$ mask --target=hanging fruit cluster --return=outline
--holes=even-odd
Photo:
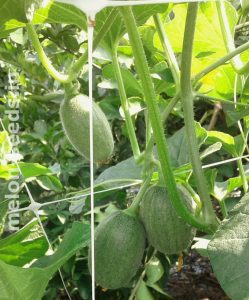
[[[95,231],[95,264],[96,282],[104,288],[115,289],[128,286],[129,285],[141,266],[146,246],[146,236],[149,244],[159,251],[166,255],[179,254],[188,247],[195,235],[195,230],[182,219],[177,214],[170,200],[165,187],[161,187],[156,185],[149,188],[142,197],[139,212],[130,208],[123,211],[114,212],[102,222],[97,227]],[[68,139],[74,148],[83,156],[87,159],[90,159],[89,139],[89,118],[91,103],[88,97],[82,94],[78,94],[73,96],[66,96],[60,107],[60,115],[64,131]],[[114,143],[110,126],[104,113],[97,104],[93,101],[93,128],[94,162],[106,161],[113,154]],[[190,211],[193,213],[192,197],[188,197],[180,191],[183,201]],[[91,271],[92,252],[89,248],[89,270]]]
[[[123,211],[114,212],[97,226],[95,233],[95,264],[96,282],[103,287],[109,289],[116,289],[129,286],[142,264],[146,243],[146,236],[149,245],[154,247],[158,251],[166,255],[179,254],[189,246],[195,235],[196,230],[182,220],[177,214],[167,194],[166,188],[155,185],[150,187],[145,193],[141,200],[141,204],[139,208],[139,214],[131,207]],[[181,192],[182,200],[191,212],[193,210],[193,199],[185,193]],[[90,247],[89,252],[89,270],[91,270],[92,251]]]

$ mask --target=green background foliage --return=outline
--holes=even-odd
[[[53,299],[65,297],[65,291],[57,271],[59,267],[66,285],[73,299],[91,299],[91,280],[87,265],[87,257],[90,235],[89,163],[75,152],[64,134],[59,116],[59,106],[64,97],[64,86],[49,76],[43,67],[29,39],[25,26],[30,20],[35,27],[41,43],[53,65],[62,72],[66,73],[72,63],[87,52],[87,21],[83,12],[71,5],[47,1],[3,0],[0,5],[0,116],[6,129],[11,124],[6,113],[10,99],[17,99],[20,107],[19,134],[21,142],[19,146],[19,163],[23,176],[19,178],[20,189],[18,193],[21,209],[30,204],[25,188],[27,183],[35,200],[43,205],[39,213],[54,250],[49,247],[36,216],[30,211],[23,211],[20,215],[21,231],[11,234],[7,225],[9,205],[5,198],[9,182],[14,178],[10,173],[15,167],[9,156],[8,134],[1,127],[0,138],[0,286],[2,299]],[[209,255],[216,275],[226,293],[233,299],[247,299],[248,295],[247,281],[248,269],[244,262],[248,259],[248,234],[247,225],[248,196],[237,204],[241,197],[245,183],[248,179],[248,160],[243,161],[244,181],[236,161],[227,164],[207,165],[248,154],[247,138],[248,130],[248,75],[238,76],[229,62],[221,65],[200,79],[195,104],[195,128],[205,175],[212,200],[220,205],[224,219],[208,246],[204,243],[193,247],[203,254]],[[121,104],[112,55],[113,48],[118,43],[117,53],[129,106],[128,107],[141,151],[145,150],[147,137],[146,126],[147,111],[141,80],[135,70],[134,52],[127,36],[124,22],[119,11],[117,17],[95,51],[93,72],[94,76],[93,91],[94,98],[109,120],[115,141],[115,149],[112,157],[107,163],[95,165],[95,219],[96,225],[117,209],[124,209],[130,205],[143,179],[144,166],[137,164],[134,158],[125,121],[125,115]],[[158,13],[177,60],[180,66],[187,8],[186,4],[158,5],[134,7],[134,13],[144,48],[160,111],[164,111],[177,92],[171,69],[165,58],[162,45],[152,16]],[[164,257],[148,248],[144,259],[145,267],[135,278],[135,285],[116,291],[104,291],[98,285],[97,292],[99,299],[128,299],[132,291],[137,300],[165,299],[169,297],[165,289],[170,267],[176,260],[176,256]],[[227,53],[215,3],[200,3],[195,31],[192,66],[192,78]],[[188,137],[185,130],[181,103],[178,101],[164,125],[175,179],[193,192],[193,197],[198,198],[187,146]],[[237,25],[241,20],[241,11],[238,4],[225,2],[225,6],[230,28],[237,46],[248,40],[248,30],[240,31]],[[81,93],[88,94],[88,69],[85,63],[78,78]],[[110,13],[112,8],[106,8],[97,14],[95,32],[97,36]],[[223,107],[214,126],[212,120],[217,103]],[[152,182],[162,181],[160,171],[153,169]],[[18,92],[11,91],[10,73],[13,82],[18,88]],[[244,63],[248,60],[249,51],[244,51],[241,58]],[[58,200],[71,197],[78,197],[73,201]],[[153,155],[158,158],[157,150],[154,146]],[[234,106],[234,94],[239,104]],[[58,201],[54,204],[49,205],[49,201]],[[204,240],[209,241],[208,235]]]

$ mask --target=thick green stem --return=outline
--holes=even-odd
[[[146,133],[146,146],[148,146],[148,144],[149,144],[152,137],[152,129],[150,120],[147,109],[145,112],[145,117]]]
[[[228,215],[228,214],[226,206],[225,200],[220,200],[219,202],[222,214],[225,219]]]
[[[180,99],[180,98],[179,94],[176,94],[174,98],[172,98],[167,106],[164,110],[162,114],[162,122],[165,123],[168,117],[172,111],[173,109]],[[151,157],[152,149],[153,151],[153,147],[155,140],[154,142],[154,137],[152,134],[147,143],[147,145],[145,155],[147,157]]]
[[[197,211],[199,212],[201,211],[202,203],[199,197],[191,186],[188,182],[184,182],[181,184],[185,187],[192,197],[197,206]]]
[[[239,159],[237,163],[238,165],[240,175],[242,180],[244,193],[247,193],[248,189],[248,184],[247,177],[246,177],[242,161],[242,159]]]
[[[216,5],[218,13],[222,34],[225,45],[226,48],[228,52],[234,51],[235,49],[234,41],[233,36],[230,29],[228,18],[227,19],[226,9],[224,5],[224,2],[225,1],[221,0],[217,2],[216,1]],[[236,56],[232,58],[231,63],[235,71],[239,74],[244,74],[248,72],[249,70],[249,62],[245,64],[242,62],[240,56]]]
[[[39,57],[42,64],[47,71],[49,75],[50,75],[56,80],[64,83],[70,81],[69,78],[70,80],[69,76],[61,73],[55,69],[50,60],[47,56],[40,42],[36,32],[32,24],[30,23],[25,25],[27,26],[26,27],[31,41]]]
[[[202,210],[204,219],[206,223],[212,226],[217,226],[217,219],[214,212],[209,194],[207,183],[202,169],[200,157],[198,144],[196,135],[193,105],[194,95],[192,91],[191,76],[192,54],[193,44],[195,29],[196,20],[198,9],[198,3],[188,3],[188,9],[185,28],[183,44],[182,56],[181,73],[181,96],[186,132],[188,137],[187,141],[190,158],[192,165],[194,175],[196,179],[196,183],[198,192],[202,203]]]
[[[170,101],[169,103],[162,113],[162,120],[164,124],[166,121],[173,109],[176,105],[180,99],[180,95],[178,94],[176,94]]]
[[[153,16],[154,22],[163,48],[164,54],[168,64],[173,76],[176,87],[176,91],[178,92],[180,88],[180,72],[178,64],[172,48],[168,38],[165,32],[164,27],[159,14],[157,14]]]
[[[145,54],[143,47],[136,24],[136,22],[132,11],[130,7],[121,7],[120,11],[122,15],[128,32],[130,43],[132,47],[135,60],[135,66],[143,87],[144,96],[148,109],[151,121],[153,132],[157,146],[159,158],[161,165],[166,187],[173,205],[179,215],[187,222],[203,231],[209,232],[213,232],[213,228],[203,222],[194,216],[188,209],[182,201],[178,193],[174,176],[169,159],[169,153],[165,138],[164,132],[156,97]]]
[[[54,100],[59,100],[64,98],[64,93],[50,93],[52,94],[38,95],[32,95],[28,96],[28,99],[34,101],[44,102],[48,102]]]
[[[86,51],[70,68],[68,74],[64,74],[55,69],[50,60],[47,56],[40,42],[36,32],[32,24],[30,23],[25,25],[26,27],[32,44],[36,51],[42,64],[47,71],[49,75],[59,82],[63,83],[67,83],[71,82],[77,78],[82,68],[87,61],[88,56]],[[95,50],[97,46],[104,36],[108,31],[113,23],[118,14],[118,9],[113,9],[108,17],[106,21],[96,36],[93,43],[93,50]]]
[[[126,211],[127,211],[134,215],[135,214],[137,214],[141,200],[142,200],[146,191],[147,191],[151,181],[152,173],[150,173],[146,178],[141,187],[137,195],[131,205]]]
[[[135,160],[137,160],[138,159],[140,155],[140,151],[132,119],[129,110],[129,106],[123,80],[117,55],[117,46],[113,47],[112,55],[114,71],[118,86],[121,102],[122,108],[125,116],[125,120],[128,133],[133,153]]]

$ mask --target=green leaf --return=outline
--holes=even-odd
[[[226,198],[230,193],[239,188],[243,186],[243,181],[240,175],[237,177],[229,178],[229,179],[223,182],[215,182],[213,189],[212,194],[216,199],[221,201],[222,200]],[[249,182],[249,176],[246,176],[246,177]]]
[[[37,183],[44,189],[50,191],[52,191],[59,192],[63,190],[63,186],[59,179],[55,176],[49,175],[45,176],[40,176],[37,178],[36,179]]]
[[[24,35],[23,28],[19,28],[21,29],[18,29],[15,31],[11,33],[10,32],[10,37],[12,41],[23,46],[26,41],[27,41]]]
[[[145,24],[145,25],[140,27],[139,30],[144,47],[152,53],[155,53],[156,50],[153,44],[154,35],[156,31],[155,27]],[[163,61],[166,65],[167,65],[165,61]]]
[[[8,141],[8,133],[4,131],[2,132],[0,132],[0,163],[2,159],[3,160],[6,160],[6,155],[10,153],[11,151],[11,147]]]
[[[4,0],[3,4],[7,3],[5,10],[0,5],[0,37],[5,37],[11,32],[21,27],[25,27],[25,23],[33,16],[32,24],[52,23],[73,24],[84,30],[87,28],[86,17],[84,13],[80,9],[73,5],[69,4],[59,3],[55,1],[37,0]],[[138,24],[140,25],[146,22],[149,17],[155,13],[164,11],[166,6],[162,4],[158,5],[147,5],[134,8]],[[107,35],[105,36],[104,45],[110,49],[112,46],[114,41],[118,41],[125,33],[125,29],[124,24],[119,17],[118,17]],[[97,14],[96,21],[95,34],[96,34],[105,21],[111,10],[111,7],[103,10]],[[38,6],[42,6],[43,3],[50,2],[44,7],[42,7],[35,11]],[[26,2],[28,9],[24,7]]]
[[[208,134],[207,143],[212,143],[212,144],[216,142],[221,142],[224,149],[225,150],[232,155],[235,156],[237,155],[234,138],[230,135],[229,134],[217,131],[208,131]]]
[[[212,154],[218,151],[222,148],[222,144],[221,142],[217,142],[211,145],[203,151],[200,155],[201,159],[203,159]]]
[[[143,110],[144,110],[144,107],[142,105],[142,99],[138,97],[131,97],[127,99],[128,105],[128,109],[130,116],[132,116],[136,115]],[[125,115],[122,107],[120,107],[119,111],[122,118],[125,119]]]
[[[166,299],[170,299],[172,300],[172,297],[168,294],[161,288],[159,284],[155,283],[151,285],[149,284],[146,285],[158,292],[167,297],[164,298]]]
[[[226,118],[228,127],[235,125],[240,119],[244,118],[247,123],[247,119],[249,114],[249,108],[244,108],[244,109],[237,111],[227,111],[226,114]]]
[[[208,252],[213,269],[223,289],[230,298],[234,300],[249,299],[249,283],[248,279],[249,273],[248,263],[249,259],[249,194],[246,194],[230,213],[229,218],[224,220],[222,222],[208,246]]]
[[[62,3],[53,2],[53,3],[44,8],[38,9],[34,16],[33,23],[33,24],[52,23],[73,24],[77,26],[82,29],[86,30],[87,27],[86,18],[85,14],[79,9],[74,6]]]
[[[114,187],[123,183],[124,184],[133,183],[137,181],[139,183],[141,179],[141,174],[142,168],[141,166],[136,164],[134,158],[132,157],[130,158],[125,160],[107,169],[99,175],[97,179],[95,180],[95,184],[98,184],[103,183],[104,186],[109,187]],[[107,181],[112,181],[108,185]],[[117,181],[117,183],[114,182]]]
[[[0,260],[0,265],[1,275],[0,282],[1,296],[2,300],[16,299],[23,300],[40,300],[42,297],[47,285],[49,280],[48,276],[49,274],[50,277],[51,273],[48,274],[45,269],[44,270],[40,269],[26,269],[10,265]]]
[[[65,44],[66,48],[70,49],[72,52],[76,52],[79,51],[80,46],[77,40],[77,38],[71,35],[66,35],[64,36],[63,37],[63,41]]]
[[[7,21],[11,20],[15,20],[26,23],[32,20],[36,9],[40,7],[46,3],[48,1],[44,0],[2,0],[0,6],[0,26],[6,22]]]
[[[243,103],[247,103],[248,105],[249,101],[249,77],[246,78],[248,79],[246,79],[243,87],[242,94],[240,101]],[[247,130],[249,127],[249,117],[248,115],[244,117],[245,123]]]
[[[19,173],[16,167],[17,166],[11,165],[0,165],[0,178],[7,180],[11,179],[13,176],[18,174]]]
[[[50,279],[59,268],[80,249],[88,245],[90,238],[90,226],[79,222],[75,222],[70,230],[66,233],[64,238],[57,250],[53,255],[40,259],[30,268],[22,268],[7,264],[0,260],[0,271],[1,275],[0,280],[1,300],[15,299],[22,300],[41,300],[47,285]]]
[[[48,249],[48,244],[41,230],[39,230],[40,227],[38,221],[34,219],[19,231],[11,235],[4,239],[0,240],[0,260],[10,264],[18,266],[22,266],[31,261],[40,257],[44,255]]]
[[[118,109],[120,105],[120,98],[116,96],[111,95],[107,97],[106,97],[99,102],[99,105],[109,120],[119,119],[120,117],[120,113],[119,115]]]
[[[140,84],[138,81],[131,72],[127,69],[121,67],[121,72],[124,83],[125,89],[128,97],[129,96],[141,96],[142,94],[142,89]],[[114,71],[113,64],[109,64],[102,69],[103,76],[107,79],[112,79],[116,83]]]
[[[54,272],[59,268],[71,257],[80,249],[87,246],[90,240],[90,227],[88,224],[84,224],[80,222],[74,222],[72,228],[66,233],[64,238],[62,242],[59,246],[57,250],[54,254],[50,256],[46,256],[36,261],[32,266],[34,268],[46,268],[53,272]]]
[[[151,16],[156,13],[164,12],[167,8],[167,4],[154,4],[156,5],[153,4],[144,6],[146,5],[137,6],[133,7],[133,11],[136,19],[137,25],[140,26],[144,24],[149,18]],[[122,38],[126,31],[121,15],[118,15],[107,35],[104,38],[102,42],[103,45],[110,50],[112,49],[112,46]],[[108,8],[103,10],[99,13],[98,14],[96,18],[96,30],[99,30],[100,27],[105,21],[110,12],[110,8]]]
[[[200,3],[195,31],[192,67],[192,73],[195,74],[199,72],[206,67],[227,53],[225,46],[223,42],[223,37],[221,31],[215,2],[209,2],[205,3]],[[167,35],[175,53],[180,53],[182,50],[182,46],[185,24],[187,8],[187,4],[174,5],[172,16],[174,17],[165,18],[166,21],[164,25],[165,31]],[[201,80],[202,84],[201,91],[206,92],[214,89],[215,81],[217,79],[215,75],[220,69],[216,69]],[[237,22],[238,17],[235,9],[230,3],[226,2],[225,5],[230,27],[233,31]],[[161,43],[158,34],[155,34],[154,41],[154,45],[157,49],[162,50]]]
[[[146,265],[145,272],[146,270],[147,279],[147,283],[151,285],[155,283],[160,280],[164,273],[164,269],[163,266],[158,258],[154,256]]]
[[[249,1],[247,0],[241,0],[241,3],[240,1],[242,9],[243,13],[243,14],[247,14],[249,10]]]
[[[9,207],[9,202],[5,197],[8,193],[9,189],[8,188],[8,183],[4,182],[5,183],[0,183],[0,237],[4,231],[5,219],[6,221],[7,214]]]
[[[196,250],[199,254],[203,256],[208,257],[208,252],[207,247],[208,249],[208,243],[210,242],[211,238],[211,236],[203,236],[205,237],[195,238],[194,241],[195,242],[192,246],[191,249],[192,249]]]
[[[32,177],[36,177],[42,175],[51,175],[51,170],[37,163],[26,163],[20,162],[22,163],[19,163],[20,168],[23,175],[25,179],[31,178]]]
[[[48,23],[52,23],[73,24],[84,30],[87,28],[85,15],[82,11],[75,7],[71,5],[61,3],[51,2],[48,5],[37,10],[34,14],[32,22],[34,25],[39,24]],[[25,23],[27,22],[27,18],[24,17],[23,8],[18,11],[18,7],[24,3],[24,0],[6,0],[10,6],[12,10],[10,14],[6,14],[6,17],[0,19],[0,37],[4,37],[10,33],[10,32],[22,27],[25,27]],[[18,15],[16,17],[8,18],[13,12]],[[18,4],[15,6],[16,2]],[[2,11],[0,10],[2,15]]]
[[[136,298],[134,299],[139,300],[154,300],[154,298],[151,293],[149,289],[146,285],[146,283],[142,280],[141,280],[138,288],[136,294]]]
[[[189,162],[189,157],[187,147],[187,138],[188,138],[185,131],[185,127],[184,127],[174,133],[169,139],[168,137],[168,142],[171,159],[173,167],[178,167],[183,165]],[[198,140],[199,146],[204,143],[205,140],[207,136],[207,132],[200,124],[196,122],[196,133]]]
[[[205,59],[205,64],[210,64],[213,60],[218,58],[226,54],[226,50],[224,44],[220,42],[223,38],[220,29],[219,21],[215,3],[209,2],[207,3],[200,3],[200,8],[198,14],[196,27],[195,34],[195,38],[193,54],[196,56],[201,53],[205,52],[207,56],[201,56],[201,60]],[[187,4],[178,4],[173,7],[174,17],[171,19],[166,19],[165,28],[167,34],[175,52],[181,52],[182,48],[183,36],[184,32],[187,8]],[[236,11],[233,6],[226,2],[226,8],[231,28],[234,28],[237,21],[237,16]],[[159,39],[158,35],[156,35],[154,41],[157,48],[162,49]]]
[[[220,150],[222,145],[220,142],[214,143],[216,144],[211,145],[202,152],[201,151],[200,156],[201,160],[214,153]],[[189,172],[192,172],[192,167],[190,163],[179,166],[180,167],[175,168],[174,172],[177,177],[182,178],[181,174],[186,175],[182,177],[185,178],[186,178]],[[210,177],[209,179],[211,179]]]
[[[216,75],[215,73],[214,82],[214,87],[217,93],[226,98],[232,98],[234,94],[234,89],[235,73],[231,65],[230,64],[221,67],[218,69]]]
[[[34,130],[42,139],[44,136],[48,131],[47,125],[45,121],[43,120],[36,120],[34,124]]]

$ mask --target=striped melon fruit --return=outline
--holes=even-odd
[[[90,159],[90,150],[89,143],[90,139],[89,134],[89,115],[91,103],[88,97],[84,95],[80,94],[69,99],[67,98],[61,103],[60,110],[60,117],[62,122],[63,128],[70,142],[77,151],[83,156],[87,159]],[[107,160],[111,157],[114,147],[114,143],[112,134],[110,126],[107,119],[105,115],[98,105],[93,101],[93,136],[94,162],[102,162]]]

